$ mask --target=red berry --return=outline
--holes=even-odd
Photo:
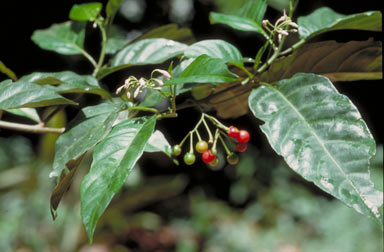
[[[202,155],[202,159],[204,163],[209,163],[213,161],[216,157],[216,155],[211,153],[211,150],[207,150],[203,152]]]
[[[250,139],[250,135],[248,131],[244,130],[240,130],[237,139],[239,143],[247,143]]]
[[[239,132],[238,128],[237,128],[234,126],[230,126],[228,130],[228,136],[232,138],[238,138],[239,136]]]
[[[236,146],[236,150],[239,152],[244,152],[247,148],[247,144],[245,143],[238,143]]]

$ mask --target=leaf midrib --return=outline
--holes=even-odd
[[[110,114],[103,120],[99,123],[95,125],[89,131],[88,129],[88,133],[84,134],[77,139],[80,140],[76,142],[79,142],[83,139],[88,139],[88,137],[92,132],[94,129],[102,127],[105,123],[105,121],[109,119],[113,113],[113,112]],[[73,148],[76,147],[76,144],[74,144],[66,148],[65,152],[60,156],[64,157],[60,159],[63,159],[69,152],[70,150],[72,153]],[[96,142],[93,146],[96,145],[98,143]],[[79,155],[80,156],[82,153],[79,154]],[[90,117],[88,120],[91,119]],[[92,146],[90,147],[91,149],[92,147]],[[100,114],[99,116],[101,116]],[[75,158],[77,158],[76,156]]]
[[[99,200],[96,205],[97,205],[92,212],[90,220],[94,220],[95,219],[95,215],[98,214],[100,208],[102,208],[101,202],[104,200],[106,195],[110,192],[109,187],[110,189],[110,185],[108,185],[107,188],[107,190],[104,190],[101,195]],[[121,162],[125,159],[124,158],[132,144],[138,136],[146,124],[145,122],[144,125],[143,123],[139,129],[138,127],[136,134],[133,138],[131,142],[125,149],[127,150],[121,159],[118,163],[118,164],[113,167],[119,168],[121,166]],[[112,178],[115,178],[116,176],[117,169],[114,169],[113,173]],[[94,225],[92,225],[92,229],[91,231],[93,232],[96,226]],[[102,173],[108,172],[110,171],[106,170]],[[144,144],[143,150],[145,149],[145,145]],[[99,218],[101,215],[98,217]]]
[[[330,152],[327,149],[323,141],[322,140],[316,133],[308,123],[307,123],[305,118],[285,96],[285,95],[271,85],[268,84],[267,86],[277,93],[296,114],[302,121],[318,142],[323,149],[324,151],[330,159],[344,176],[350,184],[354,190],[360,197],[359,199],[362,201],[364,206],[366,206],[375,218],[377,218],[376,215],[370,207],[368,207],[366,203],[367,199],[362,195],[354,184],[353,182],[345,172],[338,162],[334,159]]]

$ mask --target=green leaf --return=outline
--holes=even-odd
[[[140,40],[132,44],[130,44],[120,51],[112,60],[111,67],[106,67],[101,69],[98,74],[96,78],[100,79],[116,71],[137,65],[159,64],[178,55],[183,53],[188,46],[184,44],[171,40],[160,38],[158,39],[146,39]]]
[[[40,118],[36,110],[37,109],[31,108],[19,108],[17,109],[5,109],[6,112],[11,113],[15,115],[16,115],[28,118],[36,122],[41,122]]]
[[[64,104],[71,104],[76,105],[77,103],[65,98],[58,94],[54,91],[49,88],[28,82],[24,81],[18,81],[11,84],[5,85],[0,85],[0,109],[5,109],[27,107],[40,107],[53,105]]]
[[[316,10],[312,13],[307,16],[299,17],[298,20],[299,30],[298,28],[299,38],[308,40],[313,37],[322,33],[334,30],[351,29],[357,30],[378,31],[382,31],[382,19],[380,11],[372,11],[350,15],[346,15],[340,14],[327,7],[323,7]]]
[[[126,32],[121,28],[120,27],[115,25],[111,25],[108,35],[105,51],[106,54],[113,54],[124,47],[128,43],[127,36]]]
[[[85,34],[85,22],[71,22],[69,21],[64,23],[58,24],[54,24],[48,28],[34,31],[34,32],[31,38],[40,48],[57,52],[58,53],[68,55],[82,54]]]
[[[69,18],[73,20],[80,21],[93,21],[96,19],[100,12],[102,8],[102,4],[98,2],[91,2],[93,3],[77,4],[73,5],[73,6],[70,11]]]
[[[254,21],[259,24],[261,23],[263,19],[268,5],[267,6],[267,1],[263,0],[250,0],[245,3],[243,7],[242,7],[234,13],[240,17],[244,17]]]
[[[110,26],[113,22],[115,16],[117,12],[120,7],[120,6],[124,0],[109,0],[106,6],[106,21],[108,26]]]
[[[172,153],[172,148],[165,137],[161,131],[157,130],[151,135],[151,136],[148,141],[144,151],[147,152],[162,152],[172,159],[172,160],[176,165],[180,165],[177,159],[173,158]]]
[[[189,83],[214,83],[233,82],[239,80],[239,77],[235,74],[229,71],[226,65],[224,60],[210,57],[206,55],[202,55],[197,58],[181,73],[179,77],[168,80],[164,85],[169,85]]]
[[[66,165],[69,171],[68,173],[62,172],[60,176],[59,180],[57,184],[53,190],[51,194],[50,201],[50,207],[51,213],[53,220],[55,220],[57,216],[57,212],[56,211],[62,198],[69,188],[77,171],[84,156],[85,155],[81,155],[78,159],[74,160],[70,160]]]
[[[171,157],[172,152],[172,148],[165,137],[161,131],[157,130],[151,135],[151,136],[149,139],[147,144],[145,148],[145,152],[162,152],[166,154],[167,156]]]
[[[95,147],[93,155],[93,161],[89,172],[84,178],[81,184],[80,192],[81,200],[81,212],[83,223],[87,232],[90,242],[92,242],[94,231],[98,220],[114,196],[120,189],[137,161],[141,156],[144,150],[148,140],[152,134],[156,123],[156,115],[147,119],[137,118],[123,121],[116,125],[108,135]]]
[[[79,75],[73,72],[69,71],[65,71],[61,72],[56,72],[50,73],[36,72],[29,75],[23,76],[20,80],[31,82],[42,85],[56,85],[54,86],[46,86],[59,93],[65,94],[66,93],[90,93],[99,95],[103,98],[111,98],[109,92],[100,87],[99,83],[93,76],[89,75]]]
[[[75,160],[87,151],[93,148],[110,130],[117,117],[120,107],[116,105],[105,103],[99,104],[100,105],[84,107],[71,124],[74,126],[59,137],[56,143],[56,150],[53,165],[53,170],[49,176],[59,176],[64,168],[67,162],[71,160]]]
[[[273,149],[282,156],[291,168],[306,179],[313,182],[321,189],[337,198],[358,212],[373,218],[380,223],[381,219],[377,208],[382,205],[383,197],[382,192],[377,191],[374,187],[369,175],[369,161],[374,154],[376,149],[375,142],[368,128],[357,109],[346,96],[339,94],[332,84],[327,78],[313,74],[299,73],[290,78],[280,81],[274,86],[264,85],[252,91],[249,97],[249,106],[255,116],[265,122],[261,127]]]
[[[11,79],[7,79],[5,80],[0,82],[0,88],[4,88],[8,86],[13,84],[13,81]]]
[[[369,41],[352,41],[345,43],[339,43],[335,41],[325,41],[306,44],[297,49],[294,53],[286,57],[283,57],[275,61],[266,72],[261,75],[261,81],[272,83],[282,79],[289,78],[298,72],[302,72],[320,74],[328,77],[333,81],[352,81],[368,79],[382,79],[382,43],[379,41],[367,40]]]
[[[229,26],[234,29],[244,31],[255,32],[260,34],[267,38],[268,36],[262,27],[262,20],[264,16],[267,6],[266,0],[259,0],[257,1],[248,1],[237,13],[233,14],[224,14],[212,12],[210,14],[210,22],[213,24],[224,24]]]
[[[187,45],[171,40],[165,39],[159,38],[161,39],[145,39],[129,45],[120,51],[112,60],[111,66],[132,65],[158,64],[163,62],[180,54],[182,54],[187,47]]]
[[[0,62],[0,72],[4,73],[5,74],[10,78],[15,81],[17,80],[17,77],[15,73],[10,69],[1,61]]]
[[[234,62],[241,63],[243,62],[243,58],[240,52],[236,47],[225,41],[221,40],[203,40],[192,45],[188,47],[188,48],[184,53],[185,56],[189,58],[196,58],[201,55],[205,54],[212,58],[218,58],[223,60],[227,63],[228,62]]]

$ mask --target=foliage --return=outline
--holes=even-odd
[[[274,151],[283,157],[290,168],[318,187],[381,225],[382,217],[379,208],[383,205],[382,192],[374,188],[369,171],[369,163],[376,150],[375,141],[357,109],[347,96],[339,94],[331,81],[369,80],[382,78],[381,53],[381,43],[371,40],[366,41],[339,43],[328,41],[309,43],[312,38],[330,31],[347,29],[370,31],[381,31],[381,13],[376,11],[347,15],[343,15],[322,7],[306,17],[297,17],[297,24],[293,20],[297,1],[290,1],[288,14],[284,11],[275,23],[263,19],[268,5],[265,0],[251,0],[233,14],[211,13],[209,18],[212,24],[223,24],[237,30],[258,34],[264,43],[256,55],[244,56],[235,46],[223,40],[213,39],[194,42],[191,31],[172,25],[157,28],[132,41],[125,41],[118,28],[112,23],[122,1],[109,0],[103,15],[101,2],[74,5],[69,13],[70,21],[53,25],[48,28],[34,31],[31,38],[40,48],[65,55],[83,55],[93,67],[94,71],[86,76],[69,71],[49,73],[38,72],[19,78],[0,61],[0,70],[11,79],[0,82],[0,110],[35,120],[37,126],[0,121],[0,127],[43,133],[53,132],[61,134],[56,143],[56,152],[51,177],[58,177],[57,185],[51,196],[51,210],[54,216],[60,200],[76,175],[83,158],[89,152],[93,151],[93,160],[88,174],[83,177],[80,190],[82,220],[91,243],[97,223],[143,153],[161,151],[170,156],[171,147],[161,131],[154,129],[163,120],[176,117],[180,110],[189,106],[206,107],[216,109],[219,117],[224,105],[236,108],[225,113],[225,118],[241,116],[249,110],[238,109],[234,102],[237,96],[247,96],[239,102],[248,107],[254,116],[265,123],[260,127]],[[127,76],[125,83],[115,90],[110,82],[105,85],[104,78],[118,71],[136,66],[166,64],[168,69],[153,69],[148,79],[141,76]],[[50,118],[70,105],[80,107],[78,115],[64,130],[46,127]],[[97,60],[84,47],[87,22],[91,22],[99,29],[101,36],[101,46]],[[202,114],[202,119],[208,132],[212,149],[216,151],[216,141],[221,140],[228,155],[232,153],[221,138],[219,131],[225,131],[227,127],[212,116],[206,116],[217,129],[215,136],[211,134]],[[89,94],[98,95],[99,104],[77,104],[80,97]],[[194,102],[177,104],[175,99],[190,90],[194,96]],[[286,37],[297,32],[300,38],[291,47],[284,48]],[[41,118],[36,111],[42,107],[51,107],[51,113]],[[169,100],[169,107],[160,111],[156,106],[162,99]],[[191,132],[189,153],[193,153]],[[220,102],[211,102],[219,97],[226,97]],[[200,138],[195,128],[192,132]]]

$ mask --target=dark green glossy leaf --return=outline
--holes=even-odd
[[[87,151],[94,147],[110,130],[117,117],[119,110],[119,106],[107,103],[98,104],[100,105],[84,107],[71,124],[74,126],[59,137],[56,143],[56,150],[53,165],[53,170],[49,176],[59,176],[64,168],[66,163],[70,160],[75,160]]]
[[[241,63],[243,62],[243,58],[240,52],[236,47],[225,41],[221,40],[204,40],[193,44],[184,52],[184,55],[189,58],[196,58],[199,56],[204,54],[212,58],[218,58],[223,60],[226,62],[234,62]]]
[[[80,4],[76,4],[71,8],[69,16],[70,19],[78,21],[93,21],[96,19],[100,12],[102,8],[102,4],[98,2],[92,2],[90,3]]]
[[[352,41],[345,43],[339,43],[335,41],[325,41],[306,44],[297,49],[294,53],[286,57],[283,57],[275,61],[266,72],[261,75],[261,81],[271,83],[283,79],[292,77],[295,73],[302,72],[320,74],[328,77],[333,81],[351,81],[369,79],[382,79],[382,43],[377,41],[370,40],[366,41]]]
[[[95,147],[93,155],[93,160],[90,171],[84,178],[81,184],[80,194],[81,196],[81,212],[83,223],[87,232],[90,242],[92,242],[93,234],[98,220],[114,196],[120,189],[137,161],[141,156],[149,139],[153,132],[156,121],[156,115],[149,118],[137,118],[123,121],[116,125],[108,135]]]
[[[97,76],[98,80],[116,71],[137,65],[155,64],[159,64],[178,55],[183,53],[188,46],[184,44],[171,40],[160,38],[158,39],[146,39],[140,40],[132,44],[130,44],[120,51],[112,60],[111,67],[105,67],[100,70]]]
[[[70,100],[65,98],[58,94],[54,91],[49,88],[35,84],[25,81],[19,81],[12,83],[8,83],[8,85],[0,85],[0,109],[5,109],[27,107],[40,107],[53,105],[64,104],[71,104],[76,105],[76,103]]]
[[[255,1],[249,1],[238,11],[234,14],[224,14],[212,12],[210,14],[210,22],[213,24],[224,24],[229,26],[234,29],[243,31],[256,32],[262,35],[267,38],[267,34],[263,29],[261,24],[267,7],[267,4],[265,0],[259,0]]]
[[[173,158],[172,153],[172,148],[165,137],[161,131],[157,130],[151,135],[151,136],[148,141],[144,151],[147,152],[161,152],[168,156],[176,165],[180,165],[177,159]]]
[[[231,82],[235,81],[239,79],[237,75],[229,71],[226,65],[224,60],[210,57],[206,55],[202,55],[197,58],[181,73],[179,77],[171,79],[164,84],[167,85],[179,84],[190,83],[216,83]]]
[[[28,118],[34,121],[39,123],[41,121],[39,116],[36,110],[37,109],[31,108],[19,108],[17,109],[5,109],[8,113],[12,113],[12,114]]]
[[[347,97],[338,93],[331,82],[325,77],[313,74],[299,73],[290,78],[280,81],[274,86],[270,85],[264,85],[252,91],[249,97],[249,106],[256,117],[266,123],[260,127],[274,150],[283,157],[290,167],[306,179],[315,183],[318,187],[342,201],[358,212],[373,218],[381,224],[381,219],[377,208],[382,205],[383,197],[382,192],[377,191],[370,179],[369,172],[369,161],[374,154],[376,149],[375,142],[368,128],[357,109]]]
[[[163,62],[180,54],[182,54],[187,47],[187,45],[171,40],[165,39],[159,38],[161,39],[145,39],[129,45],[123,49],[112,59],[111,66],[132,65],[158,64]]]
[[[4,73],[5,74],[10,78],[15,81],[17,80],[17,77],[15,73],[10,69],[1,61],[0,62],[0,72]]]
[[[83,49],[84,40],[85,32],[85,22],[68,22],[63,23],[59,24],[54,24],[48,28],[34,31],[34,32],[31,38],[40,48],[57,52],[58,53],[69,55],[82,54],[84,50]]]
[[[110,93],[100,87],[98,82],[93,76],[89,75],[79,75],[73,72],[69,71],[64,71],[62,72],[44,73],[40,72],[36,72],[29,75],[23,76],[20,80],[31,82],[42,85],[56,85],[54,86],[46,86],[59,93],[65,94],[66,93],[88,93],[97,94],[104,98],[110,98]]]
[[[299,17],[298,22],[299,27],[298,31],[300,39],[309,39],[313,37],[322,33],[334,30],[351,29],[357,30],[378,31],[382,31],[382,19],[380,11],[372,11],[350,15],[346,15],[340,14],[327,7],[322,7],[307,16]]]
[[[149,139],[147,144],[145,148],[145,152],[162,152],[166,154],[167,156],[171,157],[172,152],[172,148],[165,137],[161,131],[157,130],[151,135],[151,136]]]

